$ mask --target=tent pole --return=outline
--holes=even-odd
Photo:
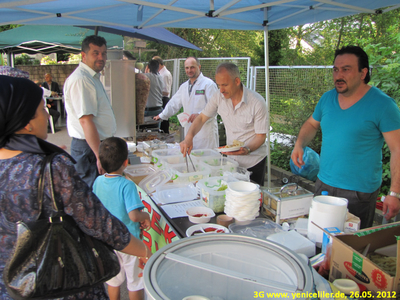
[[[265,59],[265,79],[266,93],[267,111],[268,115],[267,120],[267,168],[268,184],[268,188],[272,187],[271,186],[271,162],[270,151],[271,153],[270,146],[270,120],[271,116],[270,112],[270,108],[269,85],[269,60],[268,37],[268,25],[264,25],[264,45],[265,53],[264,51]],[[267,8],[264,8],[264,20],[267,20]]]
[[[99,27],[100,26],[95,26],[94,31],[94,35],[97,36],[98,35]]]

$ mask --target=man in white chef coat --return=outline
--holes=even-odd
[[[188,125],[184,127],[185,133],[185,137],[194,120],[197,118],[208,102],[214,93],[218,92],[218,89],[213,80],[204,76],[201,72],[201,66],[198,59],[194,57],[188,57],[185,62],[185,71],[189,79],[189,80],[182,84],[178,90],[170,100],[163,111],[159,115],[154,117],[155,120],[166,120],[178,112],[183,107],[185,113],[189,114]],[[218,147],[219,143],[217,121],[216,116],[208,120],[193,140],[193,149],[209,149]]]

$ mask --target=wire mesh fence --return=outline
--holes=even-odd
[[[318,101],[322,94],[334,87],[332,77],[332,66],[306,66],[286,67],[274,66],[269,68],[270,106],[270,113],[279,115],[283,114],[288,105],[294,100],[301,101]],[[266,98],[265,67],[255,67],[253,79],[254,80],[253,89]]]
[[[227,62],[231,62],[237,65],[239,69],[242,83],[246,86],[248,86],[250,78],[250,58],[246,57],[228,57],[226,58],[199,58],[200,63],[201,67],[201,71],[203,75],[210,78],[215,81],[215,71],[217,67],[220,63]],[[164,63],[166,67],[171,73],[173,77],[173,83],[172,94],[174,94],[177,90],[181,84],[188,80],[187,76],[185,72],[185,68],[184,63],[186,59],[182,58],[181,59],[165,60]]]

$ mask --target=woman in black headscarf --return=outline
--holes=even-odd
[[[5,300],[12,299],[7,293],[3,280],[3,270],[7,260],[12,252],[17,237],[16,222],[21,220],[25,222],[34,221],[39,214],[37,199],[38,180],[42,162],[46,155],[54,152],[58,153],[52,161],[54,192],[56,200],[62,202],[65,213],[73,217],[77,224],[84,232],[101,240],[116,249],[132,255],[147,257],[147,247],[139,240],[131,236],[124,224],[110,214],[75,171],[73,159],[64,150],[43,140],[47,138],[47,124],[49,116],[46,111],[42,97],[42,89],[28,79],[0,76],[0,254],[0,298]],[[77,295],[66,297],[66,299],[108,299],[103,283]],[[49,186],[45,182],[45,194],[42,213],[47,218],[51,213],[50,199],[45,195],[50,195]]]

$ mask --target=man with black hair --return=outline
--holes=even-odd
[[[67,122],[68,133],[72,137],[71,148],[71,154],[77,162],[75,166],[79,174],[86,183],[91,187],[97,175],[105,173],[100,163],[98,151],[101,140],[114,135],[116,131],[116,122],[109,98],[100,79],[100,73],[104,68],[107,58],[107,48],[106,41],[103,37],[93,35],[85,38],[82,43],[82,60],[79,65],[75,70],[67,79],[64,86],[65,105],[68,117]]]
[[[150,89],[146,105],[145,112],[145,116],[156,116],[163,111],[162,93],[164,86],[162,78],[158,71],[159,67],[159,63],[155,60],[151,60],[146,67],[144,75],[150,79]]]
[[[170,99],[171,90],[172,86],[172,76],[170,72],[166,67],[163,60],[160,56],[154,56],[153,59],[159,62],[159,67],[158,71],[162,78],[164,83],[163,96],[162,100],[163,102],[163,108],[165,108]],[[166,133],[169,133],[169,120],[164,120],[161,122],[160,129],[162,130]]]
[[[333,77],[335,88],[325,93],[318,102],[313,114],[303,125],[300,131],[291,157],[294,163],[300,168],[303,164],[303,149],[314,137],[320,127],[323,135],[320,159],[320,169],[315,186],[315,195],[319,195],[323,191],[327,191],[329,195],[347,198],[349,212],[361,218],[361,228],[372,227],[377,197],[382,180],[382,148],[384,139],[391,152],[391,189],[383,204],[383,212],[387,221],[399,212],[400,205],[400,111],[394,100],[375,87],[368,85],[370,78],[368,57],[364,50],[357,46],[346,46],[336,51],[333,70]]]

